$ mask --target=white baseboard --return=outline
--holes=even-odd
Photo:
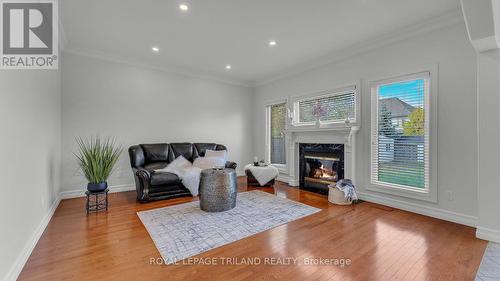
[[[476,227],[478,219],[477,217],[455,212],[445,210],[414,203],[403,201],[398,200],[379,195],[366,193],[362,192],[357,192],[360,199],[370,202],[388,206],[407,211],[436,218],[457,223],[460,224],[469,226]]]
[[[62,190],[61,195],[60,194],[61,199],[68,199],[75,198],[84,197],[86,189],[73,189],[75,190],[63,191]],[[136,189],[135,184],[123,184],[125,185],[121,185],[109,186],[109,192],[112,193],[128,191],[134,190]]]
[[[80,188],[82,189],[74,189],[66,191],[62,191],[60,194],[61,199],[70,199],[75,198],[84,197],[86,189],[84,188]],[[136,190],[135,184],[126,184],[122,185],[119,185],[109,186],[109,193],[113,193],[129,191]],[[236,170],[237,177],[238,176],[245,176],[245,172],[242,170]]]
[[[287,175],[286,175],[280,173],[276,179],[276,180],[287,183],[288,184],[290,180],[290,177]]]
[[[476,230],[476,237],[480,239],[486,240],[497,243],[500,243],[500,231],[494,229],[483,227],[478,226]]]
[[[23,249],[16,259],[14,263],[8,272],[4,280],[7,281],[15,281],[19,276],[27,261],[42,235],[45,229],[49,223],[51,219],[61,200],[60,196],[58,196],[50,207],[48,211],[42,219],[35,231],[25,245]]]
[[[299,181],[295,180],[296,179],[289,178],[288,184],[293,187],[298,187],[299,185]]]

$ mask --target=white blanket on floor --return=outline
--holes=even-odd
[[[265,185],[265,184],[274,179],[278,176],[279,172],[277,168],[271,165],[262,167],[256,166],[253,165],[253,164],[249,164],[245,166],[245,171],[249,170],[261,186]]]

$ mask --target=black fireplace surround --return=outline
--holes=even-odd
[[[344,144],[325,144],[299,143],[299,188],[322,194],[328,194],[328,184],[334,184],[339,180],[344,178]]]

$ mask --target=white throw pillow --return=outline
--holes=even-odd
[[[173,173],[177,175],[180,175],[185,169],[190,167],[192,166],[191,162],[190,162],[181,155],[180,155],[173,161],[164,168],[155,170],[155,172],[166,172]]]
[[[216,150],[218,151],[210,150],[206,150],[205,155],[205,157],[218,157],[223,158],[225,162],[228,160],[228,154],[226,150]]]
[[[220,167],[225,167],[226,162],[223,158],[219,157],[197,157],[193,163],[193,166],[202,169],[210,169]]]

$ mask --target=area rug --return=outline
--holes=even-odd
[[[489,242],[486,249],[484,254],[479,268],[475,280],[478,281],[489,281],[500,280],[500,244]]]
[[[236,208],[225,212],[213,213],[204,212],[200,209],[198,201],[140,212],[137,213],[153,240],[165,263],[170,264],[181,260],[275,227],[320,211],[321,210],[301,203],[260,191],[238,192]]]

